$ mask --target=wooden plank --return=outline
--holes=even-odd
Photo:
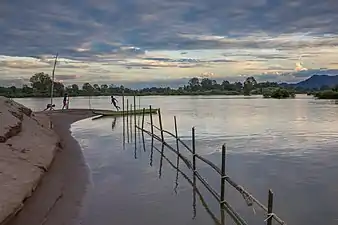
[[[108,116],[124,116],[122,115],[126,113],[122,111],[102,110],[92,110],[93,114],[97,115]],[[140,110],[133,110],[128,112],[128,115],[142,115],[143,113],[143,109],[138,109]],[[150,109],[145,109],[144,113],[147,114],[156,114],[158,111],[158,109],[152,109],[150,112]]]

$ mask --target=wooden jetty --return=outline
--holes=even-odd
[[[129,110],[128,112],[126,111],[122,111],[104,110],[92,110],[93,114],[97,115],[106,116],[121,116],[126,115],[127,112],[129,116],[130,115],[141,115],[143,114],[143,109],[139,109],[135,110]],[[146,114],[157,114],[157,113],[159,109],[146,109],[144,112]]]
[[[99,116],[92,119],[97,119],[105,117],[117,117],[127,115],[135,115],[152,114],[157,114],[159,110],[160,109],[153,108],[155,109],[145,109],[147,110],[139,109],[126,111],[122,111],[104,110],[99,110],[93,109],[92,112],[93,114]]]

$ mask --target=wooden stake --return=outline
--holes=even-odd
[[[132,113],[133,109],[133,106],[134,105],[130,104],[130,113],[131,111],[130,118],[130,128],[131,138],[130,138],[132,143],[133,139],[133,134],[132,136],[133,132],[132,134],[133,130],[132,125],[133,121],[133,117]]]
[[[134,102],[134,116],[136,122],[136,97],[134,94],[133,98]],[[136,126],[136,123],[135,124]]]
[[[192,145],[193,161],[193,171],[195,174],[196,170],[196,153],[195,138],[195,129],[196,128],[192,127]]]
[[[152,141],[152,146],[153,144],[153,136],[154,134],[153,121],[152,113],[150,113],[150,123],[151,127]],[[149,106],[150,112],[152,112],[152,108],[151,105]]]
[[[142,134],[143,146],[144,152],[146,152],[145,142],[144,135],[144,130],[143,132],[144,128],[144,122],[145,112],[145,108],[143,108],[142,117],[142,129],[141,130]]]
[[[124,91],[122,91],[122,109],[123,125],[123,148],[125,148],[125,108],[124,95]]]
[[[221,174],[221,203],[224,202],[225,190],[225,183],[226,179],[225,181],[226,175],[225,171],[226,155],[226,147],[224,144],[222,147],[222,157]]]
[[[161,112],[159,108],[158,110],[159,122],[160,130],[161,134],[162,142],[164,142],[164,135],[162,121]]]
[[[136,128],[137,130],[136,126],[137,124],[136,117],[136,97],[134,93],[134,135],[135,149],[136,147],[137,136],[137,132]]]
[[[194,219],[196,216],[196,185],[196,155],[195,138],[195,129],[196,128],[192,127],[192,145],[193,161],[193,192],[193,206],[195,206],[194,209],[195,209],[193,213],[194,213]]]
[[[138,109],[142,109],[140,108],[140,104],[141,100],[140,101],[141,97],[142,96],[138,95]],[[138,125],[140,128],[140,123],[141,119],[140,117],[138,120]]]
[[[125,112],[123,111],[125,111],[125,107],[123,106],[125,106],[124,95],[124,91],[122,91],[122,114],[124,118],[125,114],[124,116]]]
[[[161,151],[160,166],[159,174],[159,178],[161,178],[162,172],[163,155],[164,153],[164,135],[162,121],[161,112],[159,108],[158,113],[159,119],[159,123],[161,135],[162,146]]]
[[[126,126],[127,130],[126,128],[127,132],[127,140],[129,144],[129,111],[128,113],[129,109],[129,101],[127,97],[126,113]]]
[[[174,121],[175,133],[176,139],[177,155],[176,167],[177,167],[176,173],[175,186],[174,190],[177,195],[178,182],[179,170],[179,157],[180,153],[179,148],[178,133],[177,124],[176,116],[174,116]]]
[[[143,132],[144,127],[144,123],[145,113],[145,108],[143,108],[142,113],[142,122],[141,126],[143,127],[141,127]]]
[[[179,154],[179,142],[178,135],[177,120],[175,115],[174,117],[174,126],[175,130],[176,142],[177,151]]]
[[[268,195],[268,210],[267,221],[267,225],[272,225],[273,216],[272,211],[273,213],[273,193],[271,189],[270,188]]]
[[[153,121],[152,112],[151,114],[150,112],[150,117],[151,133],[151,153],[150,162],[150,166],[152,166],[153,162],[153,157],[154,141],[154,132]],[[151,104],[149,107],[150,111],[151,112],[152,110]]]
[[[220,200],[221,218],[221,224],[224,225],[225,223],[225,215],[223,207],[224,207],[225,195],[225,181],[226,175],[225,171],[226,157],[226,147],[224,144],[222,147],[222,157],[221,174],[221,193]]]

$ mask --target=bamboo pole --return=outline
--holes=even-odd
[[[179,170],[178,172],[179,164],[179,153],[180,153],[179,149],[178,132],[177,123],[176,116],[174,116],[174,124],[176,139],[177,156],[176,166],[177,168],[176,173],[175,186],[174,190],[177,195],[178,182]]]
[[[272,225],[272,220],[274,216],[273,213],[273,193],[271,189],[270,188],[268,195],[268,210],[267,214],[268,212],[267,219],[267,225]]]
[[[54,88],[55,72],[57,62],[58,54],[57,52],[56,54],[54,64],[52,72],[52,77],[51,92],[51,97],[50,102],[52,108],[53,102],[54,92]]]
[[[161,178],[162,174],[162,165],[163,161],[164,145],[164,137],[163,128],[162,121],[161,112],[159,108],[158,113],[159,124],[161,131],[161,138],[162,142],[161,151],[160,166],[159,171],[159,178]]]
[[[125,148],[125,108],[124,93],[124,89],[122,92],[122,109],[123,125],[123,148]]]
[[[225,224],[225,214],[223,208],[223,203],[225,200],[225,179],[226,175],[225,171],[226,155],[226,147],[224,144],[222,147],[222,158],[221,173],[222,171],[221,178],[221,200],[220,204],[221,212],[221,221],[222,225]]]
[[[141,109],[140,105],[141,107],[141,99],[140,101],[141,97],[142,96],[138,95],[138,109]],[[138,122],[138,126],[140,126],[141,118],[139,118]]]
[[[154,131],[153,118],[152,113],[150,113],[150,119],[151,129],[152,144],[153,146],[154,137],[153,139]],[[152,108],[150,104],[150,108],[149,106],[150,110],[150,112],[152,111]]]
[[[142,131],[141,129],[142,134],[143,146],[144,152],[146,152],[145,142],[143,128],[144,130],[144,126],[145,112],[145,108],[143,108],[142,115]]]
[[[137,107],[136,102],[136,97],[134,93],[134,138],[135,146],[134,144],[135,148],[135,152],[136,152],[137,144],[137,134],[136,130],[137,132],[136,128],[137,130],[136,125],[137,124],[136,117],[136,105]]]
[[[196,128],[192,127],[192,146],[193,162],[193,171],[195,174],[196,170],[196,153],[195,138],[195,129]]]
[[[124,95],[124,91],[122,91],[122,115],[124,119],[125,113],[125,106]]]
[[[133,130],[132,126],[133,120],[132,110],[133,112],[133,106],[134,105],[130,104],[130,113],[131,111],[130,118],[130,128],[131,142],[133,142]]]
[[[127,130],[126,128],[127,132],[127,138],[128,144],[130,140],[129,137],[129,102],[128,97],[126,103],[127,103],[126,108],[126,126]]]
[[[225,171],[226,155],[226,148],[224,144],[222,147],[222,157],[221,174],[221,203],[224,202],[225,190],[225,181],[226,175]]]
[[[134,100],[134,123],[135,127],[134,125],[135,131],[136,134],[136,123],[137,125],[136,120],[136,105],[137,107],[136,102],[136,96],[135,95],[133,96]]]
[[[196,156],[195,139],[195,129],[196,128],[192,127],[192,145],[193,157],[193,161],[192,165],[193,164],[192,168],[193,172],[193,205],[196,206],[196,171],[197,173],[196,168]],[[196,211],[194,211],[194,217],[196,217]]]
[[[162,141],[164,141],[164,135],[162,121],[161,113],[160,109],[158,109],[159,123],[161,135]]]
[[[153,162],[153,156],[154,140],[154,132],[153,121],[152,112],[151,114],[150,112],[150,116],[151,132],[151,153],[150,162],[150,166],[152,166]],[[150,111],[151,112],[152,110],[151,104],[149,107]]]

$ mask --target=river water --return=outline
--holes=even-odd
[[[310,97],[301,95],[294,99],[276,100],[257,97],[229,96],[154,96],[135,99],[140,108],[152,106],[161,109],[164,129],[174,132],[173,116],[177,117],[179,135],[191,146],[191,127],[196,128],[196,152],[218,165],[221,163],[221,145],[227,145],[226,173],[266,205],[268,190],[272,189],[274,193],[274,212],[289,224],[303,225],[338,224],[338,150],[338,105],[331,101],[315,100]],[[74,123],[71,129],[74,136],[79,142],[92,175],[93,187],[88,195],[84,209],[83,224],[118,224],[122,225],[143,224],[169,225],[176,224],[213,224],[211,217],[198,197],[194,208],[192,187],[180,174],[176,181],[177,171],[155,150],[151,154],[150,138],[145,133],[145,149],[141,140],[142,134],[136,133],[136,151],[135,148],[135,135],[130,133],[128,142],[122,118],[106,118],[98,120],[88,119]],[[227,184],[225,196],[227,200],[249,224],[264,224],[264,215],[259,208],[248,207],[240,194]],[[111,107],[109,97],[80,97],[71,99],[70,108],[94,108],[107,109]],[[204,163],[197,161],[197,169],[213,188],[219,191],[220,187],[219,176]],[[211,211],[218,217],[220,213],[218,204],[202,185],[197,185]],[[20,102],[36,110],[44,109],[49,99],[16,99]],[[176,156],[165,147],[164,155],[176,165]],[[175,146],[175,141],[165,135],[167,142]],[[149,130],[149,115],[145,119],[145,128]],[[180,167],[191,177],[191,173],[180,163]],[[232,219],[226,215],[227,224],[233,224]],[[157,114],[154,118],[154,123],[158,124]],[[156,148],[161,148],[160,144],[155,142]],[[133,103],[133,99],[129,97],[129,103]],[[186,156],[192,158],[187,151]],[[137,123],[141,123],[138,116]],[[56,99],[61,104],[62,100]]]

